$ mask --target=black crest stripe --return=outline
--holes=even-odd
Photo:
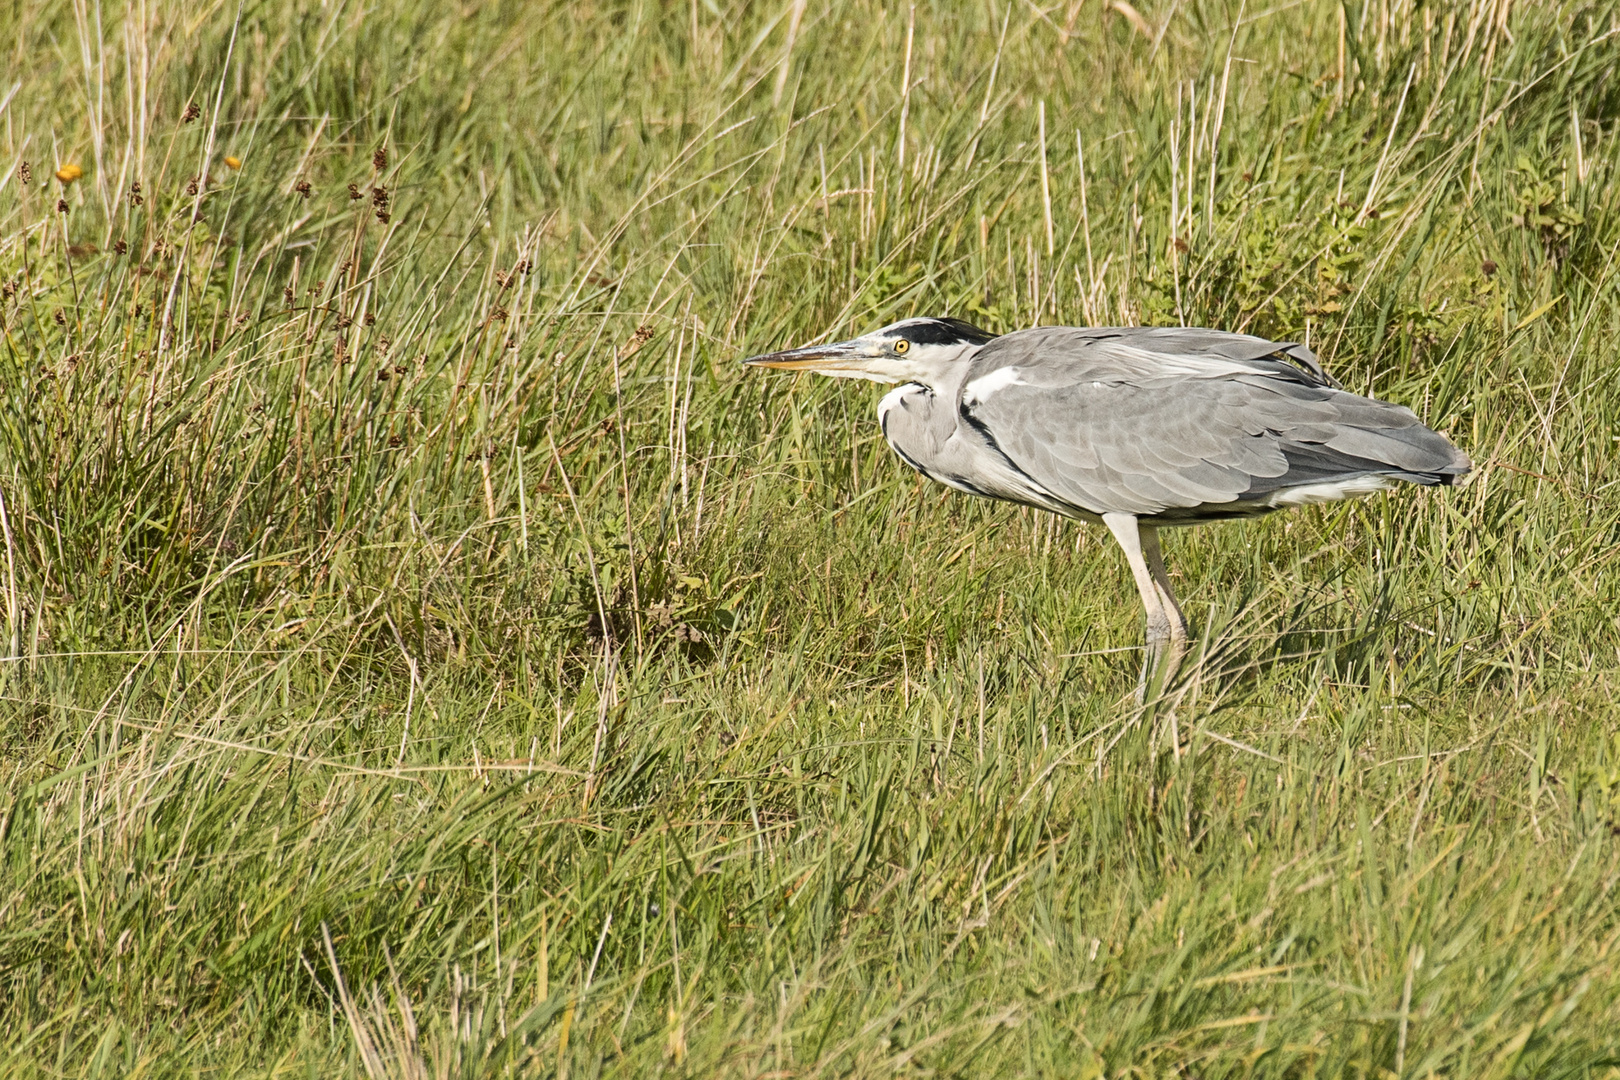
[[[929,318],[915,321],[904,326],[901,332],[905,337],[917,344],[928,345],[949,345],[966,344],[981,345],[993,340],[995,336],[965,321],[952,318]]]

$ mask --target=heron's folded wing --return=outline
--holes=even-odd
[[[1143,340],[1086,338],[1095,331],[1011,334],[1015,348],[999,348],[1001,338],[976,356],[959,404],[964,418],[1032,480],[1061,501],[1093,513],[1119,512],[1150,516],[1180,509],[1261,499],[1280,489],[1376,473],[1421,483],[1441,483],[1469,469],[1467,458],[1405,408],[1346,393],[1276,359],[1245,357],[1244,351],[1283,347],[1255,338],[1227,346],[1225,355],[1150,352],[1141,347]],[[1221,339],[1242,337],[1199,331]]]
[[[1203,381],[1193,385],[1136,386],[1097,382],[1055,386],[1009,385],[963,409],[964,416],[1020,470],[1061,501],[1096,514],[1112,512],[1152,515],[1171,509],[1234,501],[1251,488],[1256,478],[1280,477],[1288,471],[1288,460],[1265,423],[1255,424],[1240,402],[1241,390],[1231,383]]]

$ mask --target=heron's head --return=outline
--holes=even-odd
[[[813,371],[837,377],[862,378],[888,384],[915,382],[932,386],[948,379],[955,369],[995,336],[959,319],[927,317],[903,320],[849,341],[811,346],[752,357],[743,362],[749,365],[787,370]]]

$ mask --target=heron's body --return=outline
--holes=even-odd
[[[886,440],[907,463],[930,478],[970,494],[1009,501],[1108,525],[1127,555],[1146,608],[1150,648],[1172,643],[1178,653],[1187,631],[1160,557],[1157,528],[1255,516],[1292,506],[1364,496],[1406,482],[1427,486],[1452,483],[1471,469],[1468,458],[1406,408],[1347,392],[1325,372],[1307,347],[1240,334],[1192,328],[1036,328],[994,337],[955,319],[910,319],[855,340],[752,358],[750,363],[900,384],[879,403],[878,415]]]
[[[905,383],[882,399],[877,412],[886,438],[903,460],[934,480],[973,494],[1034,505],[1074,518],[1098,521],[1107,513],[1129,513],[1148,526],[1172,526],[1254,516],[1291,506],[1370,494],[1402,480],[1425,485],[1448,483],[1468,468],[1467,459],[1405,408],[1356,395],[1334,386],[1304,347],[1216,331],[1148,328],[1038,328],[996,337],[934,386]]]

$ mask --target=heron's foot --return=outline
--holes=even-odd
[[[1148,619],[1146,630],[1146,646],[1149,654],[1161,657],[1173,657],[1177,663],[1187,653],[1189,642],[1188,626],[1178,610],[1172,609],[1170,613],[1158,613],[1158,617]]]
[[[1136,704],[1141,706],[1159,699],[1178,671],[1188,651],[1189,640],[1184,620],[1153,620],[1149,622],[1144,660],[1136,693]]]
[[[1189,627],[1179,608],[1172,603],[1161,604],[1160,610],[1149,614],[1146,624],[1146,638],[1149,649],[1162,647],[1184,652],[1189,638]]]

